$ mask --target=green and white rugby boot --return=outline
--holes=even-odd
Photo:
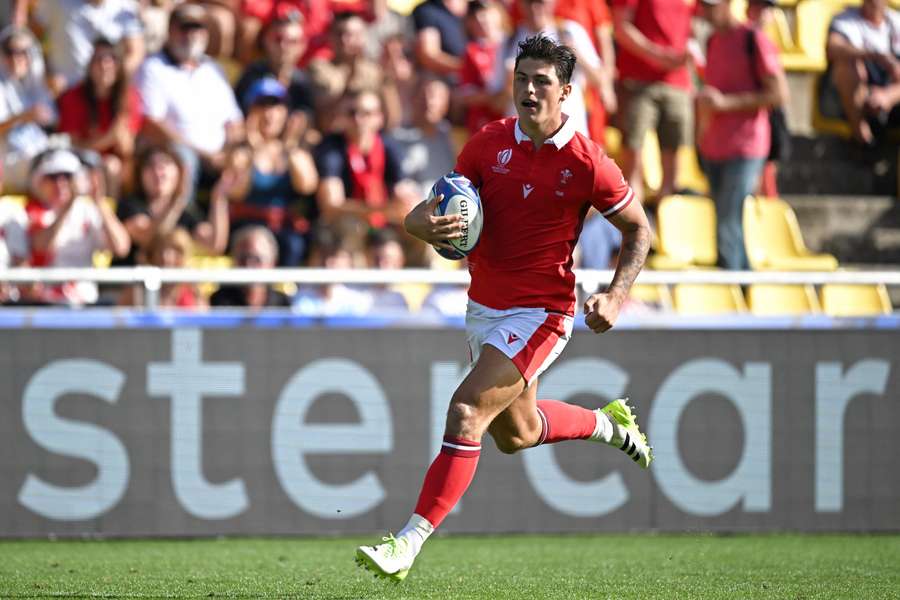
[[[398,583],[406,578],[415,558],[414,550],[411,543],[404,537],[395,538],[392,534],[387,537],[382,538],[382,543],[372,546],[361,546],[357,548],[355,558],[357,565],[373,572],[376,578],[388,578]]]
[[[641,432],[633,412],[627,403],[627,399],[618,399],[609,403],[601,409],[597,409],[599,419],[602,416],[608,417],[612,423],[613,435],[608,444],[617,447],[623,451],[634,461],[643,468],[648,468],[653,459],[652,447],[648,444],[646,436]]]

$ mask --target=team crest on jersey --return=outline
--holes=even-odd
[[[510,172],[506,165],[510,162],[512,154],[512,148],[507,148],[497,152],[497,163],[491,168],[495,173],[506,174]]]
[[[566,185],[569,179],[573,177],[572,171],[567,168],[560,171],[560,185]]]

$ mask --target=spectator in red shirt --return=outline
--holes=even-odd
[[[474,134],[484,125],[505,116],[509,96],[498,86],[504,82],[497,82],[497,61],[503,61],[501,48],[504,37],[501,25],[502,16],[499,8],[490,0],[471,0],[468,5],[465,23],[470,41],[466,45],[459,74],[460,87],[456,91],[456,99],[460,105],[466,108],[465,124],[470,134]]]
[[[704,15],[715,29],[709,39],[705,84],[697,97],[699,150],[717,209],[719,264],[724,268],[741,270],[749,268],[743,237],[743,205],[745,197],[754,190],[770,147],[770,131],[768,110],[782,105],[787,95],[787,84],[774,46],[762,32],[738,21],[731,12],[729,3],[724,0],[702,0]],[[747,51],[751,39],[756,50],[752,55]]]
[[[622,154],[619,161],[626,177],[639,198],[643,197],[642,168],[640,154],[646,133],[652,128],[657,132],[660,145],[663,175],[660,197],[673,193],[676,179],[676,153],[679,146],[691,143],[693,123],[688,45],[691,32],[691,19],[696,11],[695,0],[612,0],[616,40],[618,44],[617,65],[621,86],[619,97],[621,107],[619,114],[623,140]]]
[[[238,55],[243,63],[249,63],[257,55],[257,41],[262,30],[274,20],[291,18],[303,23],[304,37],[318,45],[326,33],[332,18],[332,11],[328,0],[242,0],[240,11],[240,40]]]
[[[104,38],[98,38],[94,44],[94,52],[89,64],[86,78],[79,84],[65,92],[57,101],[60,119],[58,130],[69,134],[73,144],[102,153],[106,175],[108,194],[116,197],[119,184],[133,157],[135,138],[141,127],[143,118],[140,96],[136,89],[128,83],[125,73],[123,59],[115,44]]]

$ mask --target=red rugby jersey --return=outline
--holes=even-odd
[[[469,140],[458,157],[456,171],[466,176],[479,188],[484,212],[483,230],[477,247],[469,256],[469,268],[472,280],[469,293],[471,299],[488,307],[501,310],[516,307],[536,307],[574,315],[575,291],[572,255],[587,212],[591,204],[607,218],[624,209],[634,196],[618,167],[595,142],[576,132],[570,120],[537,150],[518,125],[516,118],[506,118],[487,125]]]

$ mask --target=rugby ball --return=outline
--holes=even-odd
[[[436,181],[430,190],[428,201],[442,194],[444,198],[435,206],[434,214],[440,216],[458,214],[462,216],[462,238],[447,240],[454,247],[453,251],[440,248],[435,248],[440,255],[451,260],[460,260],[470,253],[476,247],[482,230],[483,216],[479,192],[469,179],[457,172],[451,172]]]

